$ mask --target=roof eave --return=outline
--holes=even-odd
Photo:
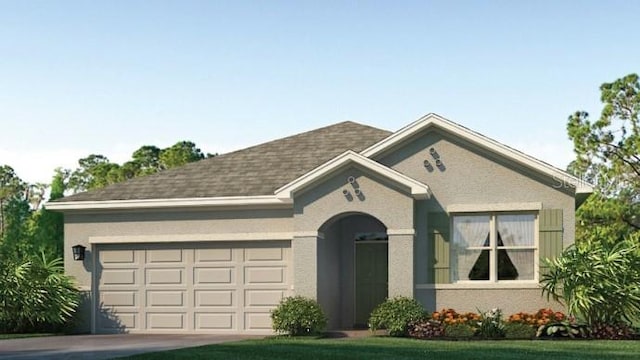
[[[288,201],[293,201],[293,197],[295,193],[315,183],[324,177],[351,163],[355,163],[382,176],[408,188],[411,195],[414,199],[425,199],[429,198],[431,193],[429,187],[422,183],[396,171],[350,150],[349,150],[311,171],[303,175],[275,191],[275,196],[280,199]]]
[[[272,195],[264,196],[245,196],[223,197],[195,198],[155,199],[120,200],[88,201],[50,202],[44,205],[46,209],[55,211],[88,210],[111,210],[136,209],[187,208],[212,207],[245,206],[290,206],[292,203],[284,199],[279,199]]]

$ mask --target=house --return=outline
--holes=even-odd
[[[507,313],[536,310],[550,305],[541,296],[538,279],[545,269],[540,259],[555,256],[574,241],[575,210],[593,190],[589,185],[563,171],[432,113],[393,133],[347,121],[88,192],[76,194],[48,204],[47,208],[65,213],[65,271],[76,278],[89,299],[81,311],[87,317],[86,330],[96,333],[123,332],[176,332],[270,333],[270,311],[285,295],[303,295],[317,299],[329,317],[329,328],[349,328],[366,324],[371,309],[386,298],[401,295],[415,297],[430,311],[447,306],[463,312],[499,307]],[[87,248],[83,261],[73,261],[72,249],[77,244]]]

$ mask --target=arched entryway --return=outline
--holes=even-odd
[[[334,329],[360,327],[366,326],[369,315],[375,306],[384,301],[388,294],[388,244],[387,227],[375,217],[364,213],[343,213],[332,218],[323,224],[319,230],[323,237],[318,242],[318,301],[329,317],[329,327]]]

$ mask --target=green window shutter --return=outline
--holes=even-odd
[[[428,274],[427,278],[429,283],[443,284],[444,283],[450,283],[450,249],[449,245],[450,237],[450,222],[448,214],[443,212],[432,212],[428,214],[428,243],[429,253]]]
[[[548,269],[543,260],[546,259],[554,259],[562,254],[563,248],[563,214],[562,209],[542,209],[539,214],[539,258],[540,276],[546,273]]]

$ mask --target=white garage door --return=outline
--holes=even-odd
[[[241,242],[197,243],[168,245],[156,244],[98,245],[97,250],[98,268],[96,272],[98,289],[95,324],[97,333],[128,332],[172,332],[266,333],[271,331],[270,311],[284,297],[289,295],[289,277],[290,241],[248,241]]]

